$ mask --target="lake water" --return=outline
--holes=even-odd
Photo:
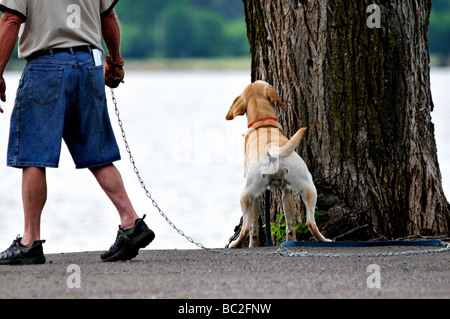
[[[242,158],[243,140],[242,135],[246,130],[246,118],[239,118],[231,122],[225,121],[225,116],[231,104],[250,81],[249,72],[223,71],[169,72],[128,72],[125,84],[115,91],[122,118],[133,155],[142,177],[153,196],[170,219],[189,236],[209,247],[224,247],[241,217],[239,198],[243,182],[243,169]],[[107,250],[114,241],[120,221],[114,208],[88,170],[75,170],[70,154],[64,146],[59,169],[48,169],[48,199],[42,218],[42,238],[48,240],[44,247],[46,253],[93,251]],[[6,168],[6,152],[11,111],[20,73],[6,73],[8,103],[1,103],[6,113],[0,116],[0,199],[0,250],[6,249],[17,234],[23,233],[23,218],[21,196],[21,170]],[[136,179],[123,144],[111,101],[110,114],[122,154],[123,160],[116,164],[121,172],[128,192],[136,209],[141,215],[147,214],[146,223],[156,232],[156,239],[148,248],[155,249],[192,249],[197,248],[172,229],[153,207]],[[450,107],[450,69],[432,69],[432,87],[435,106],[433,117],[436,127],[436,137],[445,192],[450,197],[450,138]]]

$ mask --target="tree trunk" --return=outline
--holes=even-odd
[[[449,236],[450,207],[443,192],[431,113],[433,106],[431,94],[428,42],[428,29],[431,1],[335,0],[243,0],[252,57],[252,80],[265,80],[275,87],[287,106],[287,110],[279,110],[279,118],[287,136],[292,136],[300,127],[308,127],[307,136],[298,151],[307,164],[313,176],[319,195],[317,210],[326,214],[316,220],[325,237],[341,239],[398,238],[412,235]],[[281,213],[280,194],[274,194],[273,217]],[[298,197],[296,206],[300,212],[303,208]]]

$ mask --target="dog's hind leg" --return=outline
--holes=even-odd
[[[316,224],[315,219],[315,211],[317,199],[317,192],[316,188],[309,177],[308,179],[294,179],[289,182],[293,190],[299,192],[306,207],[307,215],[307,221],[306,223],[309,229],[317,241],[327,242],[332,241],[325,238],[320,232]]]
[[[317,241],[326,242],[331,242],[331,240],[327,239],[322,235],[317,227],[315,220],[315,210],[317,198],[317,192],[315,186],[312,184],[308,184],[305,188],[302,194],[302,196],[307,212],[307,225],[309,229]]]
[[[255,200],[252,200],[252,202],[250,210],[250,240],[249,247],[259,247],[260,244],[259,239],[259,225],[258,221],[259,213],[259,205],[254,204]]]
[[[238,238],[232,242],[229,246],[231,248],[237,248],[241,247],[245,240],[247,239],[250,228],[251,211],[252,211],[254,205],[254,200],[250,194],[246,192],[242,192],[244,193],[241,196],[241,207],[243,214],[243,220],[242,224],[241,231]]]
[[[293,191],[289,188],[283,188],[282,191],[282,198],[283,210],[285,215],[286,223],[286,240],[289,241],[296,241],[296,232],[295,227],[294,216],[293,214],[294,210]]]

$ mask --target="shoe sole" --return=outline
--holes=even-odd
[[[149,229],[145,231],[141,234],[131,240],[127,246],[122,250],[117,252],[117,253],[106,259],[102,259],[103,262],[127,261],[135,258],[138,254],[140,249],[147,247],[154,239],[155,235],[153,231]]]
[[[38,256],[40,257],[30,258],[18,258],[8,261],[0,261],[0,265],[18,266],[25,265],[35,265],[44,264],[46,263],[46,259],[45,256]]]

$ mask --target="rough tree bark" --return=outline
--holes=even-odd
[[[443,192],[431,113],[433,106],[430,85],[428,30],[431,0],[383,1],[379,0],[243,0],[252,58],[252,80],[265,80],[275,87],[288,107],[287,111],[279,110],[279,119],[289,137],[302,127],[309,127],[306,138],[298,151],[309,167],[319,193],[318,210],[327,213],[317,219],[319,227],[326,237],[342,239],[396,238],[414,235],[449,236],[450,207]],[[275,193],[272,209],[273,218],[281,212],[280,195]],[[369,26],[367,21],[378,17],[382,20],[379,28]],[[376,3],[380,16],[371,16],[377,12],[368,7]],[[296,205],[300,216],[303,208],[299,198]]]

